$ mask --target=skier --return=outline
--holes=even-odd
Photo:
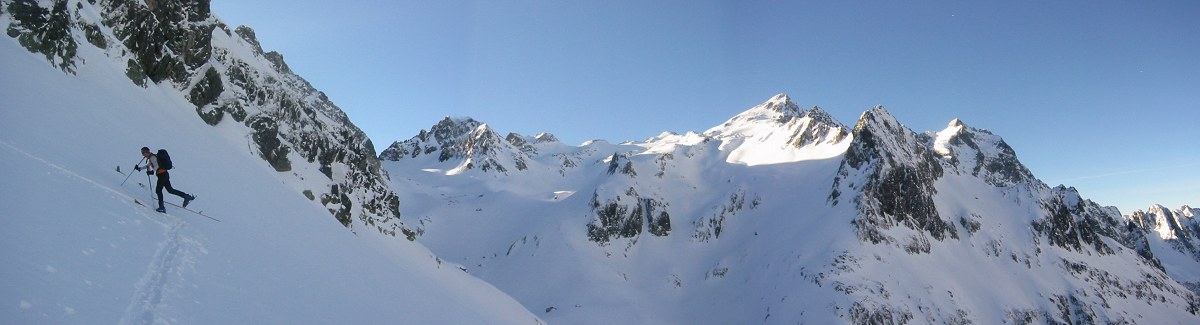
[[[141,154],[147,159],[146,170],[147,175],[156,174],[158,179],[156,190],[159,202],[159,207],[155,210],[161,213],[165,213],[165,209],[163,201],[163,189],[166,188],[168,192],[184,199],[182,206],[185,207],[196,197],[181,191],[174,189],[170,182],[170,177],[168,172],[165,168],[160,168],[158,157],[150,151],[149,147],[141,147]],[[135,169],[140,171],[141,166],[135,166]]]

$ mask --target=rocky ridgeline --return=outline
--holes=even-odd
[[[408,140],[395,142],[380,154],[379,159],[393,161],[404,159],[416,159],[435,156],[438,162],[453,162],[459,169],[466,170],[477,169],[487,172],[494,172],[506,174],[510,171],[526,171],[528,156],[537,154],[537,150],[525,137],[512,133],[505,137],[501,137],[488,126],[470,118],[458,119],[447,117],[428,130],[423,130],[416,136]],[[535,139],[531,142],[555,141],[552,135],[543,134],[541,138]]]

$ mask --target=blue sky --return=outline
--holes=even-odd
[[[641,140],[665,131],[702,131],[778,93],[787,93],[802,107],[820,106],[851,127],[862,112],[880,103],[916,132],[941,130],[953,117],[1003,136],[1033,173],[1051,185],[1074,185],[1084,197],[1130,212],[1159,202],[1173,209],[1185,204],[1200,205],[1200,8],[1200,1],[403,1],[342,1],[212,0],[212,11],[228,24],[254,27],[264,48],[282,53],[292,69],[327,94],[373,139],[377,150],[411,137],[446,116],[471,116],[502,132],[553,133],[566,143],[578,144],[591,139]]]

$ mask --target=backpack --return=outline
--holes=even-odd
[[[165,149],[158,149],[156,156],[159,164],[158,168],[166,170],[169,170],[173,168],[173,165],[170,157],[168,153]]]

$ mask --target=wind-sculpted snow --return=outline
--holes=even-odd
[[[1159,211],[1124,220],[1116,210],[1082,198],[1073,188],[1047,186],[1035,178],[1001,137],[955,120],[942,132],[914,133],[881,106],[866,111],[851,131],[818,108],[803,110],[782,93],[704,132],[669,133],[616,145],[601,140],[573,146],[513,134],[490,142],[498,165],[515,166],[520,156],[528,168],[500,173],[475,168],[455,173],[445,172],[479,156],[459,155],[444,161],[426,158],[471,142],[469,137],[451,137],[451,142],[418,141],[431,131],[392,146],[406,158],[384,161],[398,193],[403,193],[407,215],[420,215],[419,238],[440,256],[493,283],[553,323],[731,323],[979,324],[1002,323],[1194,323],[1200,320],[1193,261],[1186,251],[1164,249],[1188,245],[1156,239],[1168,228],[1181,239],[1190,223],[1158,217]]]

